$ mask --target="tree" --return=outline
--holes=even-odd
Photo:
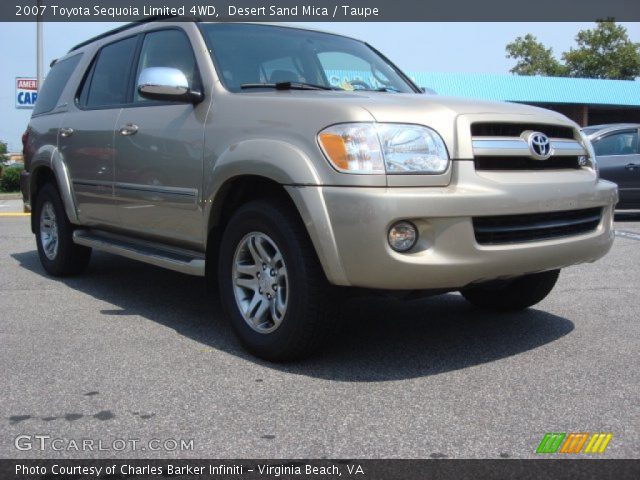
[[[563,58],[567,67],[575,77],[633,80],[640,75],[640,43],[634,44],[628,37],[626,28],[609,21],[598,21],[595,29],[581,31],[576,35],[577,48],[563,54]]]
[[[528,75],[561,76],[565,74],[566,70],[554,56],[551,48],[546,48],[533,34],[526,34],[525,37],[518,37],[506,46],[507,54],[507,58],[513,58],[518,60],[515,66],[509,72],[519,75]]]
[[[507,58],[517,59],[516,66],[511,69],[511,73],[522,75],[568,76],[573,77],[633,80],[640,75],[640,43],[634,43],[629,39],[626,28],[615,23],[612,19],[596,21],[596,28],[579,31],[575,38],[577,46],[562,54],[563,63],[557,60],[554,56],[551,48],[547,48],[534,36],[530,34],[517,38],[506,46]]]
[[[7,143],[0,141],[0,162],[3,162],[7,160],[8,159],[7,152]]]

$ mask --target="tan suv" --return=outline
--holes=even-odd
[[[479,102],[427,95],[386,58],[366,43],[339,35],[272,25],[152,21],[128,25],[84,42],[55,62],[45,81],[23,140],[27,167],[22,179],[23,200],[33,206],[32,225],[43,267],[52,275],[76,274],[87,266],[92,249],[103,250],[184,273],[217,278],[224,310],[242,343],[256,355],[275,361],[308,355],[330,332],[342,286],[382,291],[438,293],[457,291],[476,306],[500,310],[523,309],[540,301],[552,290],[561,268],[601,258],[613,244],[612,209],[617,200],[616,185],[599,179],[592,148],[574,123],[558,113],[516,104]]]

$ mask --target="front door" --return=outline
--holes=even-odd
[[[122,228],[152,239],[198,244],[202,237],[202,211],[200,204],[203,173],[203,132],[207,110],[206,101],[196,105],[182,102],[161,102],[145,99],[134,91],[132,107],[122,110],[115,131],[115,195]],[[171,28],[147,33],[144,38],[135,75],[136,80],[143,69],[151,67],[170,67],[182,70],[192,85],[199,80],[197,65],[189,39],[181,29]]]
[[[628,207],[640,204],[640,155],[638,133],[638,129],[631,128],[606,135],[594,140],[593,144],[602,177],[617,184],[619,189],[620,204]]]

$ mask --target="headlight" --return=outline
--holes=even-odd
[[[579,131],[581,139],[582,144],[586,151],[587,151],[588,159],[598,178],[599,178],[599,170],[594,149],[592,144],[588,137],[581,131]]]
[[[436,132],[428,127],[408,124],[376,123],[352,123],[331,126],[320,132],[318,136],[319,143],[325,155],[335,168],[343,173],[374,174],[440,174],[448,170],[449,158],[444,142]]]

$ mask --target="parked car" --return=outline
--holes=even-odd
[[[24,200],[34,206],[31,221],[42,266],[53,276],[76,274],[87,266],[93,248],[189,274],[217,278],[224,311],[240,340],[252,353],[272,361],[299,358],[312,352],[332,332],[341,293],[352,286],[376,291],[440,293],[458,291],[475,306],[499,310],[524,309],[542,300],[553,288],[561,268],[602,258],[613,244],[612,209],[618,198],[615,184],[599,179],[591,148],[575,123],[555,112],[523,105],[454,99],[424,94],[403,72],[366,43],[343,36],[290,27],[269,25],[162,21],[131,24],[79,44],[54,64],[44,83],[23,141],[27,168],[21,179]],[[358,70],[358,78],[335,85],[329,82],[331,70]]]
[[[640,124],[634,123],[621,123],[617,124],[610,124],[590,126],[582,130],[592,142],[601,176],[617,184],[619,191],[619,202],[616,207],[620,209],[640,209],[640,149],[639,140]]]

